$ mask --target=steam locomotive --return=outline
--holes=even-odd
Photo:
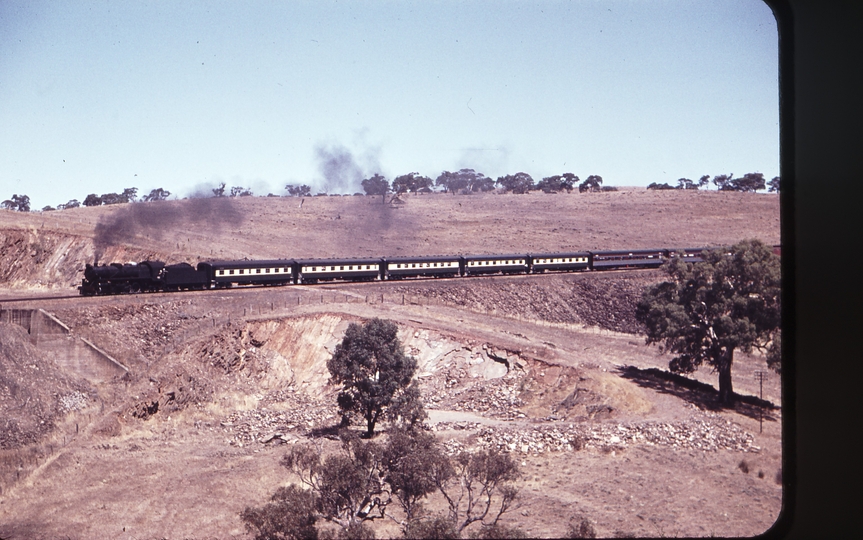
[[[699,262],[704,248],[655,249],[553,253],[413,257],[350,259],[290,259],[213,261],[199,262],[196,268],[187,263],[168,265],[160,261],[144,261],[137,263],[98,265],[86,265],[79,293],[86,296],[165,291],[221,289],[237,286],[282,286],[292,284],[311,284],[329,281],[367,281],[430,277],[459,277],[500,274],[535,274],[549,272],[595,271],[634,268],[657,268],[671,258],[682,257],[691,262]]]

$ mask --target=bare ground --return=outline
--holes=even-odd
[[[30,394],[53,409],[63,395],[68,406],[32,437],[0,448],[0,538],[251,538],[238,516],[247,505],[262,505],[277,487],[293,480],[277,463],[288,445],[309,440],[315,428],[334,424],[336,416],[324,362],[349,322],[376,316],[397,320],[405,347],[420,360],[420,376],[433,430],[450,448],[492,446],[513,452],[521,463],[520,504],[504,521],[540,538],[563,535],[569,518],[587,517],[601,536],[750,536],[768,529],[781,508],[781,399],[778,375],[769,373],[760,403],[756,371],[766,369],[760,357],[740,355],[735,364],[735,391],[748,398],[734,410],[715,408],[715,375],[704,370],[683,381],[667,374],[667,359],[640,338],[630,310],[641,286],[659,277],[654,273],[586,274],[449,280],[151,295],[110,298],[48,299],[9,303],[9,298],[69,285],[77,279],[66,265],[82,263],[94,254],[93,228],[107,208],[22,216],[0,211],[1,255],[19,263],[2,277],[8,288],[2,308],[43,307],[131,368],[126,380],[90,382],[61,371],[16,328],[4,332],[4,360],[31,356],[49,378],[19,369],[28,382],[41,381]],[[281,247],[266,240],[266,233],[279,234],[298,256],[481,252],[725,244],[750,236],[778,244],[778,203],[773,196],[632,192],[599,194],[592,200],[575,195],[416,197],[397,209],[374,209],[411,217],[397,234],[343,222],[353,215],[372,216],[372,198],[309,198],[294,216],[298,200],[241,199],[246,216],[237,231],[222,229],[210,239],[211,250],[231,256],[278,257]],[[178,233],[165,230],[157,239],[139,235],[105,249],[105,257],[205,257],[194,237],[177,249]],[[25,426],[40,421],[24,397],[0,403]],[[684,229],[665,212],[693,212]],[[301,228],[320,221],[309,242],[300,242]],[[430,216],[415,230],[403,227],[419,215]],[[392,526],[382,525],[378,536],[394,535]],[[641,211],[664,222],[642,222]],[[326,452],[336,443],[318,438]]]

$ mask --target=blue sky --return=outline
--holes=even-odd
[[[443,171],[469,167],[494,178],[524,170],[537,179],[565,172],[601,175],[607,185],[636,186],[730,173],[763,172],[768,179],[779,174],[777,31],[773,13],[759,0],[683,1],[558,1],[160,2],[50,2],[6,0],[0,3],[0,198],[27,193],[34,209],[135,186],[141,194],[160,186],[181,197],[222,183],[253,188],[254,194],[281,193],[287,183],[312,185],[313,191],[358,192],[358,177],[325,177],[325,161],[339,161],[363,177],[379,172],[390,178],[413,171],[435,178]]]

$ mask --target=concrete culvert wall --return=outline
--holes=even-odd
[[[9,322],[22,327],[28,332],[31,344],[43,351],[50,352],[58,366],[71,375],[86,379],[91,382],[101,382],[124,376],[128,373],[128,369],[97,346],[88,340],[72,335],[70,328],[55,316],[43,310],[11,309],[0,311],[0,322]]]

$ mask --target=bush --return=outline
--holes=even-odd
[[[744,474],[748,474],[749,472],[749,465],[745,460],[741,460],[738,465],[738,467]]]
[[[313,493],[298,488],[294,485],[277,489],[271,498],[271,502],[260,508],[247,507],[240,515],[249,532],[255,534],[255,540],[284,539],[311,540],[319,538],[315,526],[317,518],[315,508],[317,504],[317,499]]]
[[[596,531],[590,522],[585,518],[579,518],[570,523],[569,528],[564,538],[573,539],[596,538]]]

